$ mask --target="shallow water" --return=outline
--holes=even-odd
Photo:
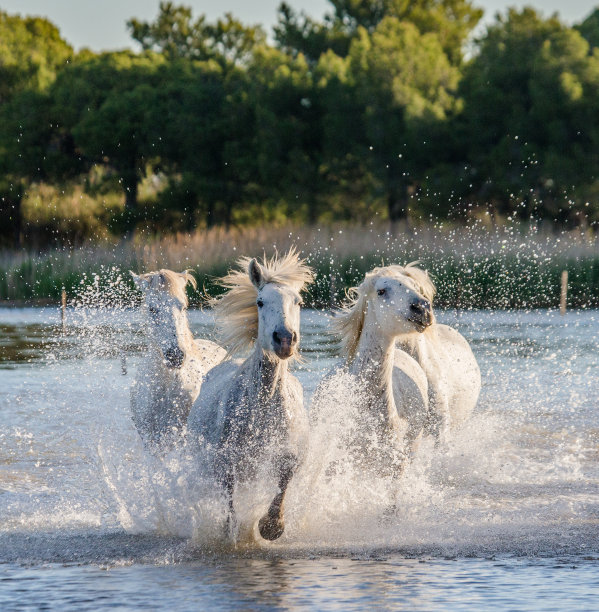
[[[289,487],[286,534],[274,544],[252,539],[253,514],[247,514],[248,538],[235,549],[219,540],[222,502],[185,449],[159,461],[146,454],[128,415],[128,393],[145,343],[136,311],[69,310],[64,334],[57,309],[0,309],[0,608],[5,609],[140,607],[152,609],[273,608],[361,609],[365,607],[426,609],[480,607],[562,609],[591,609],[599,592],[599,312],[510,312],[439,313],[439,320],[456,326],[471,342],[483,374],[483,391],[474,417],[442,448],[425,439],[397,490],[391,490],[384,479],[369,479],[352,465],[331,469],[344,459],[341,430],[351,426],[351,412],[341,390],[315,434],[310,462]],[[303,313],[302,343],[307,361],[296,368],[309,402],[320,377],[338,361],[326,336],[327,316],[313,311]],[[211,334],[210,314],[191,312],[192,327],[199,337]]]

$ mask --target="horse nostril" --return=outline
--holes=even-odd
[[[288,345],[292,345],[296,343],[297,339],[297,335],[294,331],[293,333],[285,329],[284,330],[278,331],[273,332],[272,336],[273,340],[273,344],[276,346]]]
[[[423,305],[424,304],[419,303],[415,302],[417,303],[412,303],[410,306],[410,310],[416,314],[423,314],[425,309]]]

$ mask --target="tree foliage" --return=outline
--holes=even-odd
[[[150,23],[132,19],[127,23],[132,38],[138,42],[144,51],[153,51],[165,55],[169,60],[186,59],[205,61],[211,59],[218,59],[236,63],[247,63],[250,59],[254,49],[265,42],[265,34],[260,26],[245,26],[228,12],[223,19],[219,19],[213,24],[207,22],[204,14],[194,20],[190,6],[176,6],[173,2],[161,2],[159,6],[159,14],[156,20]]]
[[[377,178],[385,193],[389,218],[394,222],[406,217],[409,192],[418,186],[419,175],[428,165],[425,137],[430,125],[444,121],[455,104],[454,92],[457,86],[458,74],[443,51],[438,37],[433,33],[421,34],[414,24],[386,16],[371,33],[361,27],[348,55],[350,77],[363,110],[364,124],[364,143],[363,156],[368,159],[372,174]]]
[[[155,21],[129,20],[129,31],[142,50],[95,54],[88,50],[76,54],[47,20],[0,15],[0,177],[5,212],[12,220],[32,180],[64,184],[78,180],[87,190],[120,188],[124,213],[113,227],[128,234],[142,220],[158,229],[183,230],[216,224],[271,222],[286,218],[312,223],[335,219],[367,220],[377,214],[394,222],[424,215],[457,216],[482,208],[496,215],[544,218],[575,225],[599,220],[599,55],[596,11],[577,27],[568,27],[556,17],[544,19],[532,9],[510,10],[497,18],[475,42],[469,38],[482,13],[468,0],[330,0],[330,11],[320,22],[281,3],[272,44],[260,27],[244,25],[229,14],[213,22],[171,2],[162,2]],[[158,186],[150,200],[139,187],[150,176]]]
[[[0,224],[4,230],[0,235],[8,235],[15,245],[19,245],[22,237],[21,201],[31,180],[45,177],[49,158],[54,158],[50,145],[52,141],[52,132],[49,120],[47,90],[59,70],[69,63],[73,53],[72,47],[60,37],[58,29],[44,18],[12,16],[0,10]]]
[[[516,208],[520,215],[537,214],[546,215],[562,222],[570,218],[572,199],[583,186],[592,184],[596,179],[597,147],[599,143],[599,116],[597,112],[597,96],[599,84],[599,53],[589,53],[589,45],[578,32],[565,26],[555,17],[543,21],[532,9],[510,10],[507,15],[490,28],[481,43],[479,53],[465,72],[461,89],[464,100],[464,110],[460,118],[464,128],[462,149],[466,151],[476,192],[500,211],[510,214]]]
[[[12,16],[0,10],[0,105],[22,90],[44,91],[54,79],[57,71],[68,63],[74,53],[72,47],[60,37],[58,29],[45,18]]]
[[[463,47],[469,35],[481,18],[483,13],[481,9],[475,8],[469,0],[330,0],[333,11],[326,16],[322,25],[303,15],[298,15],[285,3],[281,4],[279,10],[279,23],[275,30],[276,39],[285,50],[302,52],[311,58],[316,58],[330,48],[339,54],[344,55],[348,52],[351,42],[362,28],[369,33],[374,32],[382,21],[389,18],[413,24],[421,34],[432,33],[437,35],[443,50],[454,63],[459,64],[462,59]]]
[[[574,26],[587,41],[592,48],[599,47],[599,8],[595,8],[587,18],[580,24]]]

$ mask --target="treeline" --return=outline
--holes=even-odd
[[[498,16],[477,41],[471,38],[483,12],[467,0],[330,0],[330,11],[320,23],[282,3],[271,39],[259,26],[246,26],[230,15],[212,23],[183,6],[164,1],[154,22],[129,21],[128,30],[143,50],[95,54],[87,50],[76,53],[47,19],[0,15],[0,241],[18,244],[25,238],[62,243],[84,239],[100,225],[115,235],[128,235],[141,226],[162,233],[223,224],[279,223],[286,219],[299,222],[391,220],[442,218],[462,219],[483,213],[493,218],[542,219],[563,226],[597,225],[599,212],[599,8],[578,26],[568,27],[556,17],[544,18],[529,8]],[[67,196],[77,202],[66,225],[48,213],[42,233],[27,221],[23,204],[36,198],[38,208]],[[96,222],[85,225],[80,202],[101,202],[93,211]],[[45,196],[39,185],[53,186]]]

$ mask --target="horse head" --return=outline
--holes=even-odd
[[[292,286],[267,281],[267,275],[255,258],[249,262],[248,269],[249,277],[257,291],[256,304],[258,311],[258,332],[256,340],[263,350],[270,353],[274,353],[279,359],[287,359],[296,354],[300,335],[300,309],[302,302],[299,292]]]
[[[405,266],[394,265],[376,268],[367,274],[360,285],[349,290],[350,301],[337,315],[333,321],[333,327],[341,340],[344,352],[351,357],[355,354],[361,337],[366,327],[388,337],[395,337],[416,331],[422,333],[435,322],[432,302],[435,292],[435,288],[426,271],[421,270],[412,263]]]
[[[131,272],[135,285],[145,294],[143,302],[148,324],[146,330],[149,340],[161,353],[167,368],[180,368],[183,364],[185,359],[187,346],[191,335],[187,319],[187,308],[188,304],[185,286],[189,283],[195,287],[195,280],[188,271],[178,273],[165,269],[140,275]]]
[[[434,322],[434,315],[432,307],[432,299],[434,295],[434,287],[425,272],[412,266],[389,266],[375,269],[367,275],[366,286],[368,293],[368,305],[377,324],[383,332],[396,336],[414,331],[423,332]],[[416,278],[414,274],[415,269],[419,273]]]
[[[261,262],[245,257],[241,257],[236,268],[220,279],[220,284],[229,291],[209,302],[214,307],[221,341],[231,354],[243,352],[257,345],[264,351],[281,359],[297,358],[300,333],[300,322],[301,292],[313,278],[313,272],[292,248],[283,257],[276,254],[270,258],[264,257]]]

